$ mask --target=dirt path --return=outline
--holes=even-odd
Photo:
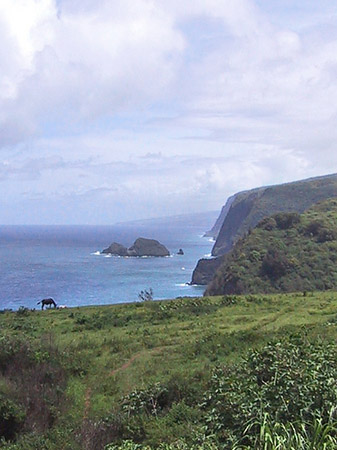
[[[163,351],[164,347],[157,347],[155,348],[154,348],[149,351],[143,350],[135,354],[126,362],[121,366],[111,371],[110,374],[112,376],[118,373],[118,372],[126,370],[132,363],[143,355],[147,354],[151,354],[151,355],[159,353]],[[89,409],[90,411],[92,389],[89,386],[86,390],[85,395],[84,409],[83,416],[83,424],[88,419]]]
[[[88,417],[88,415],[90,407],[91,399],[91,395],[92,389],[89,387],[86,389],[84,406],[83,421],[85,421]]]
[[[126,370],[134,361],[138,359],[143,355],[148,354],[146,353],[153,354],[160,353],[165,348],[161,347],[156,347],[149,351],[143,350],[135,354],[126,362],[121,366],[111,371],[110,374],[112,376],[118,373],[118,372]]]

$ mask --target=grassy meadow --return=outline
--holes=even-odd
[[[320,424],[332,446],[310,448],[336,448],[335,407],[337,361],[335,347],[337,332],[337,292],[327,292],[269,295],[225,296],[141,302],[117,305],[38,311],[21,308],[18,312],[2,311],[0,315],[0,423],[1,449],[95,449],[178,448],[182,449],[231,448],[301,448],[283,445],[264,447],[252,439],[264,432],[272,430],[283,436],[310,433],[309,427]],[[271,377],[269,370],[283,360],[285,365],[276,367],[273,380],[277,383],[277,374],[283,374],[279,397],[283,403],[277,406],[270,398],[262,408],[262,399],[269,395],[266,389]],[[311,425],[292,433],[289,427],[298,420]],[[298,400],[291,411],[281,405],[297,396]],[[259,425],[252,420],[252,411],[261,416]],[[304,373],[306,377],[301,386],[293,387]],[[308,404],[307,399],[317,397],[315,405]],[[228,392],[234,392],[239,398],[228,397]],[[259,377],[264,380],[254,387]],[[327,434],[326,426],[332,427]]]

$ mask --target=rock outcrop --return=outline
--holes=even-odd
[[[162,257],[169,256],[170,254],[167,248],[156,240],[143,238],[138,238],[134,243],[128,250],[128,256],[151,256]]]
[[[192,277],[191,284],[202,285],[206,285],[211,282],[212,279],[217,270],[222,264],[224,261],[225,256],[221,256],[221,257],[209,259],[200,259],[198,262],[196,267],[193,272]]]
[[[177,255],[184,255],[184,253],[183,249],[180,248],[177,253]]]
[[[115,255],[120,256],[125,256],[140,257],[147,256],[162,257],[169,256],[170,254],[167,248],[156,240],[152,239],[142,238],[138,238],[129,249],[120,244],[114,242],[107,248],[102,251],[102,253]]]
[[[128,255],[128,251],[126,247],[118,243],[114,242],[110,245],[110,246],[102,251],[102,253],[107,254],[109,254],[121,256],[126,256]]]

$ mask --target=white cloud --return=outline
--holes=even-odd
[[[27,212],[31,203],[40,201],[49,212],[50,221],[60,221],[64,211],[78,208],[75,221],[88,220],[85,211],[96,221],[113,221],[113,214],[127,218],[211,209],[221,206],[226,196],[238,190],[337,171],[337,156],[334,146],[337,136],[335,121],[337,110],[337,17],[330,3],[324,2],[320,16],[312,0],[309,7],[296,0],[283,9],[273,0],[267,3],[263,0],[195,0],[191,2],[151,0],[3,0],[0,4],[0,65],[0,151],[7,163],[0,164],[0,187],[8,193],[4,201],[8,209],[24,195]],[[306,18],[296,27],[296,20],[303,9]],[[104,215],[99,220],[93,211],[97,206]],[[12,206],[14,220],[18,206]]]
[[[101,2],[95,10],[75,12],[62,9],[58,12],[54,0],[4,0],[0,7],[0,27],[3,38],[0,48],[0,64],[5,69],[0,76],[0,125],[2,129],[0,145],[9,142],[7,129],[13,129],[19,137],[33,131],[43,122],[54,120],[62,121],[62,115],[66,115],[67,119],[76,123],[83,117],[93,119],[104,113],[113,114],[122,110],[131,110],[136,107],[143,107],[165,95],[165,91],[175,76],[175,69],[184,48],[184,40],[181,33],[174,26],[172,19],[151,3],[144,0]],[[16,124],[13,119],[17,110],[21,114]]]

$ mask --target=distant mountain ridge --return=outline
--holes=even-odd
[[[249,234],[237,241],[233,248],[224,258],[213,279],[207,287],[206,294],[211,295],[307,291],[337,289],[337,198],[331,198],[315,205],[302,214],[294,212],[283,212],[263,219]]]
[[[239,238],[243,236],[251,229],[255,227],[260,220],[276,213],[284,211],[301,213],[317,202],[333,197],[337,196],[337,174],[330,174],[332,175],[321,176],[279,185],[256,188],[249,191],[245,191],[237,193],[229,199],[230,203],[229,208],[224,207],[217,221],[223,220],[217,238],[212,250],[212,255],[217,257],[228,253]],[[210,282],[215,273],[214,268],[220,265],[211,260],[204,259],[199,261],[192,275],[192,284],[206,284]]]

